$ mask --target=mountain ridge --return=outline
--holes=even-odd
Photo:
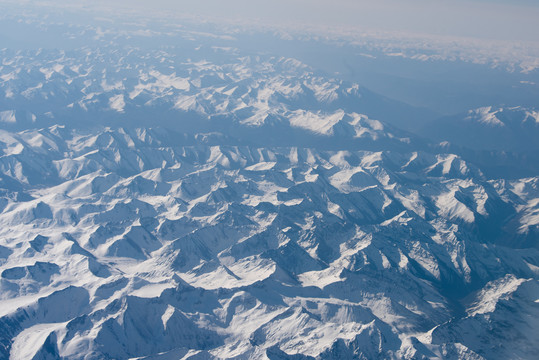
[[[338,151],[280,147],[218,146],[197,142],[187,147],[164,145],[173,133],[158,129],[106,129],[86,131],[58,127],[3,134],[3,152],[25,142],[22,153],[7,152],[1,159],[2,178],[20,185],[20,197],[5,197],[0,220],[3,236],[0,284],[6,311],[1,319],[7,336],[1,343],[5,353],[20,358],[19,342],[26,338],[38,339],[32,356],[43,356],[48,352],[69,358],[137,357],[165,352],[172,356],[222,358],[269,358],[305,355],[320,359],[347,356],[360,357],[425,358],[457,354],[488,358],[490,349],[445,334],[486,314],[494,314],[499,307],[473,305],[467,318],[459,299],[477,293],[477,301],[488,303],[496,283],[488,282],[514,273],[512,282],[536,284],[537,242],[533,234],[528,240],[507,242],[507,234],[537,232],[535,195],[537,190],[537,178],[508,181],[490,181],[478,169],[454,155],[436,155],[423,152]],[[19,315],[29,311],[6,305],[22,296],[38,312],[47,311],[54,326],[44,332],[24,318],[39,322],[39,315]],[[59,319],[48,303],[61,305],[68,296],[81,296],[81,309]],[[182,340],[170,331],[178,326],[190,328],[189,336],[200,340]],[[509,304],[521,285],[507,288],[503,280],[499,286]],[[137,315],[142,307],[153,311],[143,325]],[[151,337],[154,345],[143,345],[145,341],[129,342],[144,334]],[[121,340],[123,351],[105,340],[111,336]],[[526,302],[526,313],[534,314],[536,306],[528,300],[517,300]],[[45,266],[44,278],[31,269]],[[450,321],[443,329],[429,335],[433,328]],[[509,356],[516,354],[508,344],[503,351]],[[481,221],[493,234],[485,237]],[[48,169],[49,177],[38,176]]]

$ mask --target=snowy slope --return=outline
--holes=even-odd
[[[180,47],[160,50],[110,45],[106,48],[84,48],[68,51],[49,49],[14,51],[0,48],[0,55],[3,60],[0,69],[0,123],[4,129],[18,130],[62,124],[77,126],[96,124],[123,126],[127,124],[146,127],[151,118],[152,125],[163,124],[184,131],[214,131],[235,124],[250,127],[273,126],[284,122],[295,128],[308,128],[313,134],[343,133],[351,131],[339,124],[356,120],[343,118],[346,114],[364,114],[363,118],[384,115],[389,122],[402,123],[401,117],[409,118],[415,109],[371,92],[355,83],[347,82],[318,73],[295,59],[263,55],[245,55],[234,48],[222,50],[209,45],[195,46],[189,43]]]
[[[489,106],[472,110],[465,114],[461,114],[440,119],[428,125],[422,132],[426,136],[442,141],[446,141],[472,149],[485,150],[498,150],[527,152],[537,151],[539,147],[537,140],[539,136],[539,114],[536,110],[519,107],[507,108],[494,108]]]
[[[537,236],[537,178],[509,182],[485,180],[479,170],[454,155],[435,155],[423,152],[367,151],[322,151],[306,148],[209,145],[199,139],[158,128],[77,130],[56,126],[44,129],[2,133],[0,241],[0,316],[2,357],[13,359],[64,357],[69,359],[134,358],[223,358],[286,358],[294,354],[323,359],[364,358],[490,358],[495,350],[489,345],[503,338],[506,357],[528,358],[536,349],[537,282],[539,259]],[[528,334],[525,338],[489,331],[507,326]]]
[[[539,179],[533,167],[526,170],[530,176],[486,176],[482,164],[497,165],[491,154],[483,161],[467,161],[479,156],[448,144],[432,145],[373,116],[373,110],[383,109],[395,125],[403,122],[405,107],[358,86],[315,71],[294,59],[244,51],[227,45],[228,37],[182,30],[174,47],[167,36],[147,38],[163,45],[139,46],[144,33],[131,42],[126,41],[137,31],[124,33],[74,26],[64,33],[88,40],[88,46],[61,50],[52,46],[37,50],[0,49],[0,359],[415,359],[450,359],[533,358],[537,351],[539,291]],[[462,121],[473,139],[501,128],[521,129],[524,112],[527,135],[534,137],[537,120],[534,110],[489,108],[469,112]],[[501,151],[512,150],[511,143],[502,143]]]

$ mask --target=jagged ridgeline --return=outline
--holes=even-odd
[[[96,40],[75,26],[94,45],[70,50],[0,49],[0,359],[413,359],[533,359],[538,352],[539,316],[539,186],[537,154],[538,115],[536,109],[486,107],[424,125],[431,112],[385,98],[356,84],[321,73],[296,60],[215,45],[219,37],[205,33],[182,33],[175,46],[136,46],[109,32],[99,33]],[[402,126],[419,131],[432,142],[402,130]]]
[[[303,148],[207,145],[208,137],[191,137],[162,129],[73,130],[58,126],[44,129],[1,133],[1,223],[0,266],[2,357],[23,358],[122,359],[166,353],[169,358],[288,358],[290,353],[316,358],[416,358],[436,354],[453,358],[530,356],[537,328],[536,278],[537,254],[537,178],[498,182],[485,179],[480,170],[454,155],[435,155],[420,151],[338,151]],[[494,353],[484,338],[503,343]],[[489,330],[502,326],[517,337]]]

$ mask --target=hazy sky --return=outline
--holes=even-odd
[[[341,26],[352,26],[377,30],[414,32],[441,35],[465,36],[509,40],[526,40],[539,41],[539,0],[150,0],[35,0],[18,0],[27,3],[46,2],[61,6],[65,4],[84,3],[93,5],[100,3],[105,12],[117,6],[143,9],[147,11],[154,9],[204,16],[243,20],[258,20],[263,23],[278,24],[295,24]]]
[[[196,1],[176,0],[129,0],[130,6],[154,7],[216,17],[247,19],[257,18],[270,23],[293,23],[356,26],[381,30],[414,32],[449,35],[483,37],[495,39],[539,40],[539,0],[372,0],[200,0]]]

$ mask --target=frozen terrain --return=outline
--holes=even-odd
[[[422,137],[398,128],[404,122],[429,112],[375,93],[357,83],[317,70],[294,58],[227,46],[231,35],[183,30],[166,39],[131,29],[125,33],[57,23],[65,35],[88,38],[88,46],[73,48],[3,48],[0,56],[0,359],[390,359],[533,359],[539,350],[539,175],[537,159],[538,110],[530,106],[482,107],[431,122],[417,131]],[[148,46],[146,38],[163,41],[162,46]]]
[[[170,354],[170,358],[194,357],[221,358],[282,358],[294,354],[322,358],[430,358],[441,357],[492,358],[495,354],[510,358],[529,358],[537,350],[538,312],[538,178],[490,182],[474,167],[452,154],[435,155],[419,151],[334,151],[292,147],[267,147],[208,144],[204,136],[190,137],[157,128],[77,131],[55,126],[39,130],[1,133],[2,204],[0,241],[2,356],[17,359],[50,357],[83,358],[128,358]]]

